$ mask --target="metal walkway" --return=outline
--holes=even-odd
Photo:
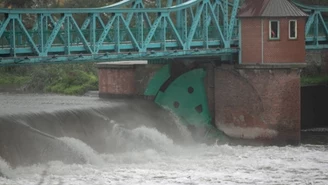
[[[48,63],[95,61],[108,61],[150,59],[160,59],[184,57],[219,56],[238,52],[238,40],[239,36],[238,21],[236,17],[240,2],[239,0],[167,0],[167,4],[163,6],[161,0],[157,0],[153,3],[146,3],[141,0],[125,0],[109,6],[99,8],[73,9],[0,9],[0,65]],[[306,27],[306,39],[307,49],[319,49],[328,48],[328,29],[322,14],[328,11],[327,7],[306,6],[296,3],[300,7],[310,14]]]

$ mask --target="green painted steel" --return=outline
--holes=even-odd
[[[65,63],[134,60],[153,60],[183,57],[194,57],[230,55],[239,52],[239,34],[237,14],[241,0],[172,0],[164,1],[158,0],[154,2],[139,0],[124,0],[113,5],[97,8],[83,8],[35,9],[0,9],[0,66],[9,65],[21,65],[43,63]],[[309,14],[306,26],[306,49],[321,49],[328,48],[328,26],[324,16],[328,11],[328,7],[316,6],[309,6],[294,2],[299,7]]]
[[[171,75],[170,74],[170,65],[166,65],[160,69],[152,78],[149,83],[146,90],[145,89],[144,95],[149,96],[156,96],[160,89],[162,85],[163,84],[169,79]]]
[[[164,91],[159,91],[155,99],[156,103],[171,110],[177,115],[184,121],[188,124],[196,126],[211,126],[211,117],[210,113],[208,109],[207,96],[206,91],[204,85],[204,79],[206,72],[202,69],[195,69],[183,74],[172,82]]]
[[[151,60],[148,60],[148,64],[168,64],[172,61],[169,59],[155,59]]]
[[[156,0],[156,4],[141,0],[124,0],[113,5],[97,8],[32,9],[0,9],[0,65],[17,65],[43,63],[86,62],[132,60],[165,59],[181,57],[219,56],[238,52],[238,39],[236,23],[236,16],[239,5],[239,0],[234,0],[233,4],[226,0],[174,0],[166,1]]]
[[[326,6],[309,5],[305,5],[301,3],[296,0],[293,0],[293,3],[300,8],[309,15],[308,19],[307,20],[305,28],[306,44],[306,49],[324,49],[328,48],[328,26],[327,22],[324,18],[328,11],[328,7]]]
[[[218,129],[212,124],[212,119],[208,107],[208,103],[207,96],[204,84],[204,79],[207,72],[202,69],[195,69],[191,71],[185,73],[174,79],[170,73],[171,64],[167,64],[157,71],[156,73],[149,83],[144,95],[150,95],[155,96],[155,102],[160,105],[167,108],[180,118],[180,122],[188,126],[188,127],[200,129],[204,131],[203,135],[197,135],[203,137],[206,141],[214,139],[219,139],[220,142],[227,142],[229,139],[223,132]]]

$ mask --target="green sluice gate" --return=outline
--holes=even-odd
[[[155,96],[155,103],[164,107],[168,109],[178,116],[181,122],[189,127],[205,128],[206,130],[205,137],[220,137],[224,134],[216,128],[212,123],[212,117],[208,107],[207,95],[204,83],[204,79],[206,75],[206,71],[202,68],[197,68],[189,71],[182,74],[177,77],[172,77],[175,76],[171,74],[171,65],[167,64],[157,71],[154,76],[150,81],[144,94],[148,96]]]

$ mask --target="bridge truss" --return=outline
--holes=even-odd
[[[147,5],[141,0],[125,0],[109,6],[98,8],[74,9],[0,9],[1,24],[0,29],[0,65],[67,62],[98,61],[151,59],[184,57],[213,56],[237,52],[238,38],[238,27],[236,16],[239,5],[239,0],[234,0],[231,4],[230,0],[178,0],[174,1],[170,0],[163,6],[161,0],[156,0],[155,5]]]
[[[306,43],[306,49],[327,49],[328,47],[328,21],[327,23],[328,15],[328,7],[312,5],[306,5],[302,4],[297,1],[293,1],[294,4],[300,8],[309,15],[309,17],[307,21],[305,29]]]
[[[124,0],[115,4],[99,8],[71,9],[67,8],[53,9],[0,9],[0,65],[12,65],[19,64],[75,62],[92,61],[108,61],[175,58],[182,57],[216,56],[234,53],[238,52],[238,45],[239,33],[237,16],[240,0],[165,0],[166,4],[158,0],[152,3],[140,0]],[[328,48],[328,28],[325,17],[328,13],[328,7],[310,6],[294,2],[299,7],[309,14],[306,26],[306,49],[323,49]]]

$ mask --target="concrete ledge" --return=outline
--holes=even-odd
[[[148,63],[145,59],[144,61],[126,61],[110,62],[105,62],[96,64],[96,66],[98,69],[115,68],[113,69],[130,68],[135,68],[136,65],[146,65]]]
[[[276,63],[271,63],[269,64],[241,64],[235,65],[235,68],[238,69],[272,69],[301,69],[306,67],[308,65],[305,63],[290,63],[286,64]]]
[[[137,95],[120,94],[116,94],[104,93],[99,93],[99,98],[110,99],[139,99],[154,100],[155,97],[153,96]]]

